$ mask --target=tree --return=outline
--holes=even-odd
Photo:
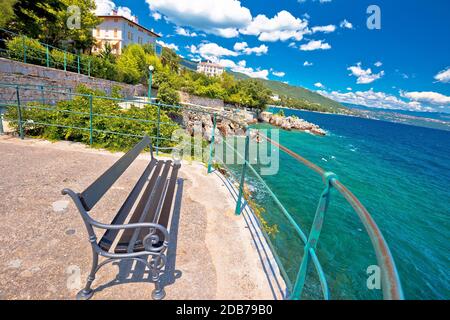
[[[95,4],[95,0],[13,0],[17,2],[13,6],[15,19],[10,20],[6,27],[14,31],[42,41],[55,46],[59,46],[63,45],[69,50],[73,49],[85,51],[93,46],[94,42],[92,31],[102,20],[94,15]],[[72,19],[79,19],[80,24],[79,27],[69,28],[67,22]],[[79,8],[79,13],[67,9],[72,6]],[[2,0],[2,6],[4,1],[11,2],[11,0]]]
[[[100,58],[107,61],[114,63],[116,60],[116,56],[112,53],[112,49],[111,45],[107,42],[104,46],[102,50],[99,55]]]
[[[157,97],[160,103],[170,105],[178,105],[180,101],[180,97],[178,92],[167,83],[164,83],[159,86],[158,91]]]
[[[91,49],[95,42],[92,31],[102,20],[96,16],[94,12],[96,5],[94,0],[59,0],[63,5],[63,10],[58,11],[57,16],[56,28],[54,34],[51,36],[54,43],[58,44],[65,41],[70,41],[70,46],[77,50],[87,51]],[[66,23],[72,19],[77,19],[80,18],[80,28],[69,28]],[[78,13],[67,9],[72,6],[76,6],[79,10],[79,17],[75,16]]]
[[[21,33],[40,40],[49,40],[49,35],[55,28],[58,17],[58,12],[67,8],[65,6],[60,0],[18,0],[14,5],[14,16],[16,17],[7,24],[7,28],[18,33]]]
[[[172,50],[166,47],[163,47],[161,57],[161,61],[164,66],[168,66],[172,72],[178,72],[179,70],[179,65],[181,58]]]
[[[0,20],[0,27],[4,27],[8,22],[14,18],[14,5],[16,4],[17,0],[1,0],[0,3],[0,13],[1,11]]]
[[[262,83],[256,80],[252,79],[246,80],[239,80],[234,88],[233,87],[232,93],[229,97],[228,102],[234,103],[240,106],[244,106],[261,110],[264,110],[270,101],[271,91],[265,87]]]
[[[57,19],[54,27],[49,31],[48,40],[53,45],[65,46],[68,50],[87,51],[91,49],[95,42],[91,31],[102,21],[94,13],[95,5],[95,1],[91,0],[59,0],[62,4],[63,8],[57,11]],[[74,26],[70,24],[74,22]]]
[[[121,56],[117,60],[117,66],[120,72],[123,76],[123,81],[127,83],[135,84],[146,81],[145,77],[148,67],[146,60],[146,55],[144,49],[138,44],[131,44],[124,49]]]

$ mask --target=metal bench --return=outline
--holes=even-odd
[[[101,267],[113,261],[127,259],[142,263],[149,269],[151,281],[155,283],[155,288],[152,293],[152,298],[156,300],[164,299],[165,293],[161,280],[166,262],[165,252],[170,240],[168,226],[171,217],[172,207],[178,172],[181,165],[177,160],[158,161],[153,155],[153,149],[150,139],[146,136],[131,150],[123,156],[110,168],[85,190],[81,193],[77,193],[69,189],[63,189],[62,194],[71,196],[84,221],[92,248],[93,256],[92,268],[88,277],[85,288],[78,293],[77,299],[90,299],[94,293],[91,286],[97,272]],[[140,177],[129,195],[109,225],[94,220],[89,213],[99,201],[146,147],[150,147],[151,160]],[[94,229],[101,229],[106,230],[99,242]],[[104,261],[99,264],[99,256],[106,257]]]

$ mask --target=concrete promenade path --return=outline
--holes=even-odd
[[[91,250],[81,217],[70,199],[61,195],[61,190],[66,187],[78,192],[83,190],[118,159],[123,154],[91,149],[78,143],[61,142],[55,143],[34,139],[21,140],[10,136],[0,136],[0,299],[74,299],[76,294],[84,284],[91,265]],[[172,258],[173,266],[173,277],[166,287],[167,299],[281,299],[284,288],[272,260],[271,254],[261,246],[257,230],[252,229],[251,216],[234,216],[235,200],[224,178],[219,173],[207,174],[204,164],[183,162],[180,174],[182,188],[176,246],[176,252]],[[148,282],[146,270],[131,263],[106,265],[99,271],[93,285],[96,292],[93,299],[150,299],[154,284]],[[149,156],[142,154],[91,212],[94,219],[106,223],[111,221],[149,160]]]

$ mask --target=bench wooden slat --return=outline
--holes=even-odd
[[[152,159],[148,166],[146,168],[136,184],[118,212],[110,224],[116,225],[117,224],[123,224],[131,211],[144,186],[152,171],[155,167],[157,163],[157,159]],[[99,245],[104,251],[109,251],[116,237],[120,230],[114,230],[108,229],[104,234],[102,238],[99,243]]]
[[[139,223],[146,204],[153,191],[157,181],[160,173],[163,166],[163,161],[158,161],[156,166],[146,187],[128,223]],[[127,248],[129,241],[133,235],[135,230],[133,229],[126,229],[120,238],[115,250],[114,249],[115,253],[118,247],[124,247],[124,251],[121,252],[127,252]]]
[[[155,174],[151,177],[157,179],[156,184],[152,188],[152,192],[148,194],[143,194],[139,204],[139,208],[137,208],[135,214],[132,215],[139,220],[135,222],[146,222],[149,216],[153,217],[154,216],[161,198],[164,194],[164,190],[166,183],[167,178],[171,165],[171,161],[160,161],[161,165],[163,168],[161,175],[158,180],[159,174]],[[120,239],[118,244],[115,249],[115,253],[126,253],[130,244],[133,240],[139,233],[139,229],[130,229],[125,231]],[[141,241],[143,239],[136,238]]]
[[[174,164],[170,178],[162,207],[159,216],[154,216],[153,221],[149,219],[151,217],[147,217],[147,220],[144,222],[152,222],[157,223],[166,228],[168,227],[168,223],[170,218],[170,214],[172,206],[173,198],[179,170],[181,166],[180,164]],[[139,235],[138,239],[142,240],[149,232],[149,228],[142,228]],[[137,242],[134,247],[134,251],[143,251],[144,249],[142,242]],[[159,234],[158,229],[157,231],[162,240],[162,234]]]
[[[121,158],[111,167],[104,173],[93,183],[85,190],[80,194],[80,199],[86,211],[90,211],[95,205],[117,180],[131,164],[137,157],[142,151],[146,147],[150,145],[150,138],[146,136],[131,150],[128,152]]]

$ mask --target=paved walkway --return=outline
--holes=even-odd
[[[93,150],[79,144],[65,142],[51,143],[46,141],[27,139],[23,141],[7,136],[0,136],[0,274],[0,299],[73,299],[85,281],[90,268],[91,250],[87,240],[87,233],[78,212],[68,197],[63,197],[60,192],[65,186],[80,192],[122,155]],[[201,163],[183,164],[180,174],[182,181],[182,195],[175,266],[175,281],[166,287],[167,299],[272,299],[281,297],[280,291],[284,290],[277,272],[270,273],[271,255],[260,246],[257,232],[248,224],[252,217],[234,216],[235,201],[225,180],[218,174],[206,175],[206,168]],[[93,299],[149,299],[154,284],[142,282],[143,271],[134,266],[106,265],[98,274],[93,287],[98,289]],[[141,156],[98,204],[92,212],[93,218],[109,224],[148,161],[147,156]]]

